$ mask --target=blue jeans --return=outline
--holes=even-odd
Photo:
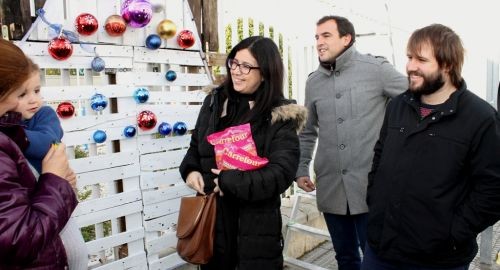
[[[359,250],[360,247],[363,252],[366,240],[366,234],[367,214],[351,215],[339,215],[327,213],[324,213],[324,217],[330,234],[336,255],[335,257],[337,261],[339,270],[360,270],[361,262],[361,258]]]
[[[366,244],[365,252],[364,253],[364,257],[361,269],[364,270],[466,270],[470,267],[468,264],[463,266],[448,268],[430,268],[413,265],[405,263],[401,263],[388,261],[380,258],[372,251],[368,244]]]

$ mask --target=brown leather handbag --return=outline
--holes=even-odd
[[[182,197],[179,211],[176,235],[178,239],[177,246],[177,252],[182,259],[193,264],[207,264],[213,254],[214,231],[216,212],[216,202],[215,193],[203,196],[187,197]]]

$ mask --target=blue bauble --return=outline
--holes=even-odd
[[[105,62],[102,58],[98,57],[96,57],[92,60],[91,65],[91,67],[93,71],[98,72],[100,72],[104,70],[105,68]]]
[[[162,122],[158,127],[158,133],[165,136],[170,134],[172,130],[172,126],[168,123],[166,122]]]
[[[102,142],[106,141],[107,136],[105,132],[101,130],[98,130],[94,132],[93,137],[94,141],[97,143],[104,143]]]
[[[161,44],[162,44],[162,40],[160,36],[155,34],[150,34],[146,39],[145,43],[146,47],[150,49],[155,50],[159,48],[160,48]]]
[[[123,133],[124,136],[128,138],[130,138],[134,137],[136,133],[136,129],[135,126],[130,125],[126,127],[125,126]]]
[[[170,70],[166,72],[165,76],[166,80],[171,82],[175,80],[176,80],[177,76],[176,72],[172,70]]]
[[[98,112],[104,110],[107,106],[108,102],[106,97],[104,95],[100,94],[96,94],[92,96],[90,102],[91,100],[91,107],[93,110]]]
[[[133,95],[136,102],[139,103],[146,103],[149,98],[149,90],[146,88],[139,88],[135,90]]]
[[[173,126],[173,130],[174,134],[178,135],[182,135],[186,134],[187,130],[187,125],[183,122],[176,122]]]

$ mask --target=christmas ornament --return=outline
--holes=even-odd
[[[48,45],[48,51],[49,53],[54,59],[59,60],[65,60],[69,58],[72,54],[73,50],[73,46],[70,41],[66,38],[62,36],[60,36],[51,40]]]
[[[91,107],[93,110],[98,112],[104,110],[107,106],[108,102],[106,97],[104,95],[100,94],[96,94],[92,96],[90,102]]]
[[[149,0],[125,0],[122,5],[121,12],[122,17],[131,27],[136,28],[141,28],[147,25],[150,21],[152,17],[152,6]]]
[[[124,136],[128,138],[130,138],[134,137],[136,133],[136,129],[135,126],[130,125],[126,127],[125,126],[123,133]]]
[[[93,137],[94,141],[97,143],[104,143],[102,142],[106,141],[107,136],[105,132],[101,130],[98,130],[94,132]]]
[[[162,40],[161,40],[160,36],[159,36],[155,34],[150,34],[146,39],[145,44],[147,48],[154,50],[158,49],[161,45],[162,44]]]
[[[166,122],[162,122],[158,127],[158,133],[160,133],[162,135],[166,136],[170,134],[172,130],[172,126],[168,123]]]
[[[146,103],[149,98],[149,90],[146,88],[139,88],[135,90],[133,95],[134,99],[137,103]]]
[[[56,112],[59,117],[63,119],[65,119],[69,118],[73,116],[75,112],[75,109],[72,103],[68,102],[61,102],[57,107]]]
[[[170,70],[166,72],[165,77],[167,81],[171,82],[175,80],[176,80],[177,76],[176,72],[172,70]]]
[[[194,45],[195,41],[194,34],[189,30],[181,30],[183,31],[179,32],[177,39],[177,42],[180,47],[184,49],[186,49]]]
[[[187,130],[187,125],[183,122],[176,122],[173,126],[173,130],[174,134],[182,136],[180,135],[182,135],[186,134]]]
[[[96,72],[100,72],[104,70],[105,68],[105,61],[101,58],[97,56],[92,60],[91,65],[92,70]]]
[[[121,16],[117,15],[111,15],[106,19],[104,27],[109,36],[115,37],[123,35],[126,29],[126,23],[124,19]]]
[[[177,28],[173,21],[166,19],[160,22],[157,27],[157,33],[161,38],[166,40],[171,38],[175,36],[177,29]]]
[[[75,20],[75,27],[78,33],[82,35],[87,36],[91,35],[97,31],[98,27],[98,21],[94,15],[87,13],[83,13],[79,15],[78,15]]]
[[[143,130],[149,130],[155,127],[157,122],[157,120],[156,115],[152,112],[148,110],[147,110],[140,112],[137,117],[137,121],[139,128],[141,128]]]

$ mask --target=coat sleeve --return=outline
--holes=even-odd
[[[200,123],[204,117],[203,116],[210,113],[210,105],[213,95],[208,95],[205,99],[197,119],[196,123],[191,135],[191,139],[189,147],[186,154],[183,159],[179,168],[180,174],[185,182],[189,173],[193,171],[197,171],[201,172],[202,170],[200,162],[200,158],[198,150],[198,143]]]
[[[299,159],[299,143],[294,124],[290,121],[287,122],[278,128],[271,141],[270,153],[268,157],[269,163],[264,167],[257,170],[249,171],[229,170],[220,172],[219,178],[219,186],[225,195],[233,196],[240,200],[249,201],[256,201],[269,199],[286,191],[293,182]]]
[[[387,135],[388,122],[389,112],[392,108],[391,103],[393,102],[389,102],[388,106],[386,109],[385,115],[382,127],[381,128],[379,138],[376,143],[374,147],[374,153],[371,170],[368,175],[367,197],[366,199],[367,205],[369,202],[370,189],[373,184],[374,178],[377,172],[379,164],[381,158],[385,140]]]
[[[26,135],[30,143],[25,152],[25,156],[29,159],[42,160],[47,153],[52,143],[60,141],[63,135],[63,131],[61,127],[60,122],[54,110],[48,106],[44,106],[35,115],[35,117],[25,130]]]
[[[308,115],[305,126],[299,136],[300,146],[300,157],[298,169],[296,173],[296,177],[309,176],[309,169],[310,163],[313,157],[314,150],[318,136],[318,132],[319,128],[318,123],[318,117],[315,105],[311,96],[312,92],[311,89],[306,89],[306,94],[305,105],[308,111]]]
[[[466,239],[475,238],[482,231],[496,222],[500,219],[500,160],[499,156],[500,150],[500,118],[497,112],[494,117],[488,119],[477,133],[471,146],[471,157],[470,162],[472,171],[470,193],[463,203],[456,211],[452,224],[451,233],[456,243],[459,243]]]
[[[20,183],[34,182],[34,175],[19,174],[19,170],[25,172],[30,169],[20,170],[17,166],[28,166],[26,162],[13,161],[7,151],[0,150],[0,162],[2,166],[0,170],[0,261],[20,265],[36,259],[40,250],[53,243],[69,219],[77,204],[76,195],[68,182],[53,174],[49,173],[42,174],[32,188]]]
[[[384,60],[381,65],[380,72],[381,72],[380,77],[383,81],[383,87],[384,95],[388,97],[393,98],[398,95],[404,92],[408,89],[408,80],[406,76],[399,72],[386,60]]]

